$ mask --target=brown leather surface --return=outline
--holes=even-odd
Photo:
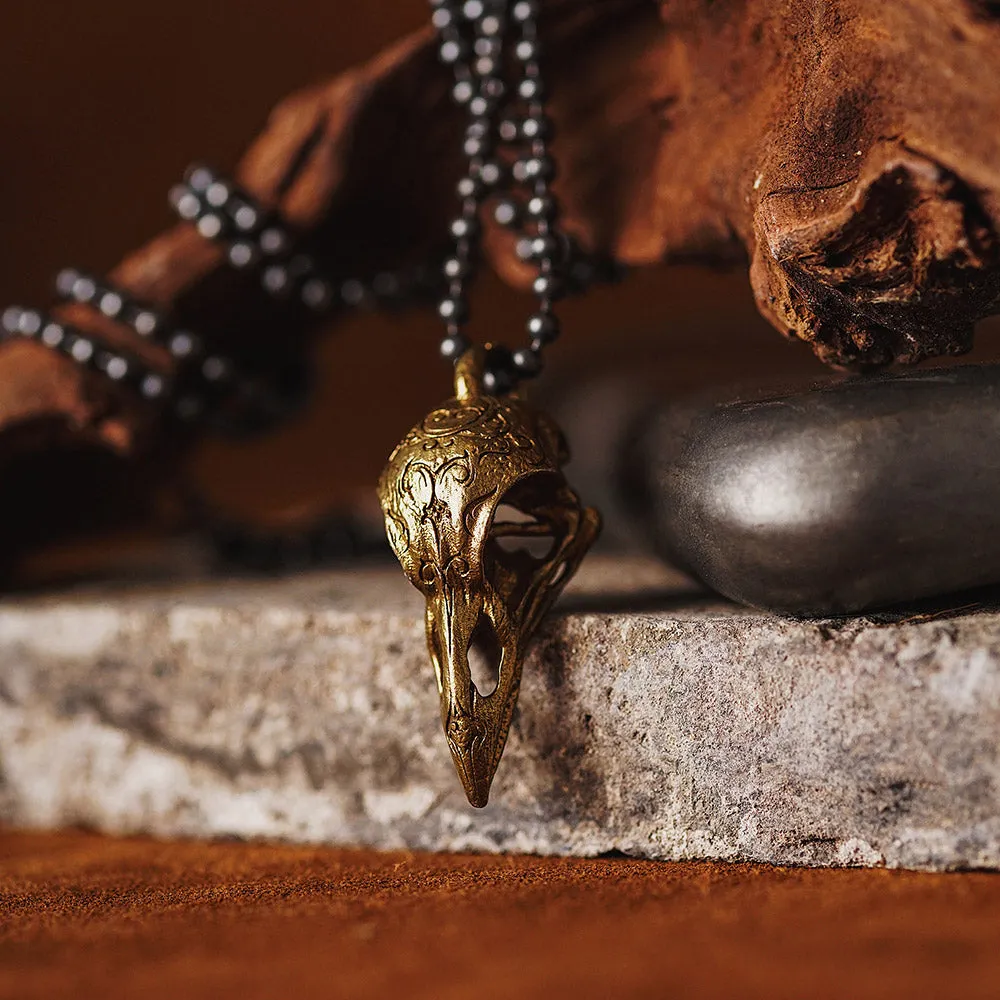
[[[977,873],[935,875],[873,870],[797,870],[748,865],[433,855],[237,844],[163,843],[140,839],[115,840],[83,833],[29,834],[0,834],[0,997],[20,999],[70,997],[214,998],[402,997],[418,1000],[664,997],[874,998],[997,997],[1000,968],[1000,877]]]

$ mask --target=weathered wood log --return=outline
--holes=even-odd
[[[824,0],[601,0],[548,0],[543,27],[565,224],[582,246],[632,265],[696,259],[716,264],[747,262],[759,308],[784,335],[808,341],[824,362],[843,367],[874,367],[963,352],[971,346],[974,322],[1000,308],[1000,75],[994,70],[1000,37],[1000,8],[984,0]],[[285,100],[243,159],[237,177],[250,192],[279,209],[302,233],[308,247],[345,276],[422,259],[440,240],[453,206],[462,120],[449,101],[449,71],[437,61],[433,36],[428,30],[406,39],[368,64]],[[126,288],[203,332],[217,348],[238,353],[296,348],[314,331],[264,296],[254,282],[224,266],[222,253],[184,223],[128,257],[112,276]],[[62,428],[126,454],[164,447],[158,424],[111,390],[35,344],[0,347],[0,427]],[[490,227],[486,242],[494,267],[513,284],[527,281],[507,233]],[[120,344],[125,334],[76,307],[73,320]]]

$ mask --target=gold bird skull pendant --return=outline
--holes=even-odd
[[[526,648],[544,616],[575,571],[601,529],[598,511],[583,506],[561,472],[569,456],[562,433],[548,416],[533,409],[515,393],[501,398],[482,391],[482,350],[469,350],[456,365],[456,395],[427,415],[394,450],[377,485],[389,541],[407,577],[426,600],[426,638],[440,697],[442,721],[450,752],[471,805],[486,806],[490,787],[505,745],[518,695]],[[499,679],[492,693],[481,694],[472,680],[469,655],[475,644],[494,657]],[[530,549],[510,548],[518,540],[535,540]],[[535,555],[540,538],[550,545],[545,555]],[[503,519],[501,508],[512,511],[512,519]]]

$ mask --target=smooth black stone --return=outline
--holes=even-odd
[[[983,365],[848,380],[804,391],[702,407],[661,409],[634,442],[628,467],[640,514],[661,553],[722,594],[748,605],[795,615],[848,613],[1000,582],[1000,365]]]

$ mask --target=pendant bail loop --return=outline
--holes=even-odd
[[[482,381],[485,362],[485,351],[480,345],[472,345],[456,360],[454,381],[455,389],[455,398],[461,401],[465,401],[484,395]]]

